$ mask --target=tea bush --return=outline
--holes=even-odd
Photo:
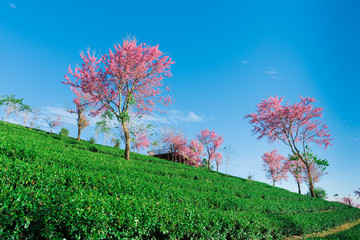
[[[52,238],[57,239],[221,239],[280,239],[286,236],[303,234],[326,229],[360,218],[360,210],[335,202],[331,202],[302,195],[261,183],[193,167],[139,154],[133,153],[130,161],[125,161],[123,150],[82,141],[78,142],[71,137],[49,135],[45,132],[26,129],[20,126],[0,123],[0,239]]]

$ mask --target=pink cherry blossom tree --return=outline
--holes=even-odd
[[[52,129],[60,126],[64,123],[61,122],[61,116],[59,115],[57,115],[55,120],[54,117],[49,116],[43,119],[46,121],[50,128],[50,134],[52,134]]]
[[[214,154],[214,160],[216,165],[216,169],[217,173],[219,171],[219,167],[222,165],[223,161],[222,162],[223,158],[223,157],[221,153],[218,152]]]
[[[276,182],[281,182],[282,179],[287,180],[287,174],[289,170],[288,170],[286,162],[286,158],[282,155],[278,153],[277,154],[277,149],[265,153],[262,157],[263,161],[263,168],[266,173],[266,177],[272,181],[274,187]]]
[[[350,197],[350,193],[349,196],[345,196],[339,201],[342,203],[346,205],[348,205],[353,207],[360,208],[360,205],[355,203],[351,196]]]
[[[305,166],[302,161],[296,160],[296,158],[295,156],[291,156],[286,163],[287,167],[289,170],[289,171],[293,176],[298,187],[298,193],[301,194],[301,188],[300,184],[304,181],[303,180],[304,171],[306,171]]]
[[[73,109],[68,110],[69,113],[72,113],[77,114],[77,124],[78,130],[77,141],[80,141],[81,134],[83,130],[84,129],[90,125],[90,123],[89,119],[85,116],[85,112],[88,108],[90,105],[90,95],[84,93],[77,89],[73,87],[70,87],[76,97],[73,100],[74,105],[75,103],[76,108],[72,110]]]
[[[186,164],[198,167],[201,163],[202,159],[204,156],[204,147],[197,139],[193,139],[190,143],[186,150],[186,157],[187,159]]]
[[[176,161],[177,160],[180,162],[184,162],[187,151],[188,153],[187,144],[187,139],[185,135],[181,132],[177,131],[168,131],[164,136],[163,141],[162,141],[164,145],[169,151],[172,157],[172,161]]]
[[[304,98],[300,96],[301,101],[292,105],[288,103],[286,105],[282,105],[283,97],[279,98],[276,95],[275,98],[271,97],[258,104],[256,112],[245,116],[245,118],[250,118],[249,122],[253,127],[252,132],[259,135],[257,139],[267,138],[269,142],[280,141],[289,146],[293,154],[305,164],[309,179],[309,185],[311,196],[316,197],[313,190],[314,186],[310,170],[310,163],[316,159],[310,157],[306,148],[311,143],[315,143],[326,148],[330,145],[331,138],[326,125],[327,124],[317,119],[322,117],[322,108],[312,106],[316,99],[308,97]],[[319,164],[323,164],[327,165],[327,162],[321,162],[320,160]]]
[[[125,158],[130,160],[130,137],[128,125],[131,110],[138,115],[147,115],[156,110],[156,103],[161,103],[168,106],[172,98],[161,96],[164,77],[171,77],[170,67],[174,62],[167,56],[159,50],[158,46],[147,46],[145,43],[137,44],[135,40],[124,40],[122,44],[118,44],[114,46],[114,50],[109,50],[109,54],[105,54],[98,58],[89,51],[85,54],[80,54],[83,61],[82,66],[76,67],[73,71],[70,66],[64,83],[82,91],[84,93],[90,95],[91,102],[96,110],[92,111],[95,115],[107,110],[111,111],[122,125],[126,141],[125,152]],[[69,79],[72,76],[74,80]],[[169,90],[166,86],[165,90]]]
[[[220,155],[216,154],[224,140],[222,136],[218,136],[215,132],[216,131],[209,131],[207,128],[206,130],[202,130],[197,136],[198,141],[203,144],[204,147],[207,154],[208,159],[207,160],[207,166],[210,171],[210,165],[212,161],[216,159],[219,161],[219,158],[222,158],[220,153]]]

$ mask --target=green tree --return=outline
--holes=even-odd
[[[96,122],[96,126],[95,129],[97,133],[103,133],[104,135],[104,144],[106,147],[108,137],[111,133],[111,128],[112,130],[111,123],[112,119],[113,121],[114,115],[109,111],[105,111],[105,112],[101,114],[101,118],[100,121]]]
[[[68,129],[64,127],[62,128],[61,129],[59,134],[64,136],[68,136],[69,134],[69,129]]]
[[[88,141],[90,144],[95,144],[96,140],[94,137],[90,137]]]
[[[4,95],[6,96],[2,96],[0,100],[0,106],[4,106],[5,110],[5,113],[4,120],[7,125],[9,115],[13,114],[11,113],[15,113],[19,112],[24,104],[23,103],[23,99],[19,99],[15,98],[15,95]]]
[[[121,143],[120,139],[116,138],[112,138],[112,142],[114,146],[114,148],[120,148],[120,143]]]
[[[25,104],[24,104],[20,107],[20,111],[24,114],[22,114],[23,118],[23,126],[25,127],[29,115],[32,111],[31,107]]]
[[[328,196],[326,192],[323,188],[317,187],[316,187],[312,190],[314,190],[315,197],[318,198],[323,199],[327,199]],[[305,195],[311,196],[311,192],[310,191]]]

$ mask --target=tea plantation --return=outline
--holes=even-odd
[[[0,239],[194,239],[281,239],[287,236],[305,234],[324,230],[360,218],[360,210],[343,204],[316,199],[294,193],[262,183],[235,177],[227,177],[223,174],[138,154],[132,154],[132,161],[123,160],[123,150],[96,145],[83,141],[79,143],[74,139],[40,131],[26,129],[20,126],[0,122]]]

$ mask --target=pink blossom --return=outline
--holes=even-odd
[[[276,95],[275,98],[271,97],[261,102],[257,107],[258,108],[256,112],[245,116],[245,118],[250,118],[249,123],[253,125],[253,129],[252,132],[259,135],[257,139],[268,138],[269,143],[278,140],[282,141],[288,145],[294,145],[294,143],[305,143],[314,142],[321,146],[324,145],[326,147],[330,145],[331,138],[327,126],[323,122],[315,119],[322,117],[322,108],[312,106],[311,103],[315,102],[315,98],[304,98],[300,96],[301,100],[299,103],[282,105],[283,97],[279,98]]]
[[[135,132],[135,147],[139,152],[142,149],[147,149],[149,147],[150,143],[150,142],[147,136],[146,131],[142,131],[140,132]]]
[[[193,139],[187,149],[186,154],[187,162],[185,162],[189,165],[199,166],[201,163],[203,156],[204,158],[204,152],[203,154],[204,148],[204,147],[198,140],[194,139]]]
[[[258,139],[267,138],[269,142],[280,141],[289,146],[293,155],[294,155],[302,161],[305,165],[309,174],[309,185],[311,196],[315,197],[313,189],[314,187],[310,169],[310,163],[315,161],[310,154],[307,154],[307,146],[311,143],[315,143],[326,148],[330,145],[331,138],[327,127],[325,123],[319,120],[322,116],[322,108],[312,106],[312,103],[316,102],[314,98],[307,97],[305,98],[300,96],[301,101],[292,105],[287,102],[285,105],[282,105],[283,97],[279,98],[276,96],[263,100],[258,104],[256,112],[246,115],[245,118],[250,118],[249,123],[253,126],[252,133],[258,135]]]
[[[286,163],[286,158],[277,152],[277,148],[276,150],[272,150],[271,152],[266,152],[262,157],[263,161],[263,167],[267,178],[273,181],[273,186],[275,186],[275,183],[282,180],[287,180],[287,176],[288,170],[289,172],[288,166]]]
[[[342,203],[346,205],[352,206],[353,207],[360,208],[360,205],[355,203],[353,199],[351,198],[350,193],[348,197],[344,196],[340,201]]]
[[[125,154],[126,159],[130,159],[130,139],[127,125],[130,111],[140,115],[147,115],[156,110],[156,103],[161,103],[166,106],[172,102],[170,96],[161,96],[163,91],[168,91],[169,89],[163,87],[163,78],[171,76],[170,67],[174,62],[155,46],[151,47],[143,43],[137,44],[135,40],[126,40],[121,44],[116,44],[113,51],[110,49],[108,54],[97,57],[89,51],[81,54],[82,62],[81,66],[73,68],[70,67],[63,83],[68,84],[75,89],[80,89],[82,93],[86,94],[94,109],[91,113],[96,115],[107,110],[112,112],[122,124],[126,139]]]
[[[210,169],[210,164],[213,160],[217,159],[217,163],[218,163],[222,160],[221,154],[219,155],[215,154],[223,142],[225,140],[221,137],[223,136],[219,136],[214,132],[216,131],[210,131],[207,129],[200,131],[200,134],[197,135],[197,139],[198,139],[200,143],[202,143],[207,153],[208,157],[208,169]]]
[[[189,150],[187,146],[187,139],[183,133],[174,131],[171,131],[166,134],[163,140],[163,142],[168,149],[172,155],[173,158],[177,158],[180,161],[185,160],[186,156]]]

